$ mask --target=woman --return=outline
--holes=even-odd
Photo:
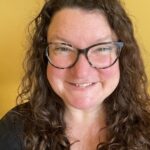
[[[26,55],[26,72],[22,82],[21,91],[18,97],[22,104],[26,99],[28,102],[18,106],[12,110],[1,120],[0,127],[0,148],[5,149],[49,150],[107,150],[150,150],[150,115],[147,107],[149,103],[149,97],[147,93],[147,79],[144,70],[143,62],[141,58],[139,48],[134,37],[132,24],[125,11],[118,0],[47,0],[43,8],[40,13],[34,21],[35,25],[31,46]]]

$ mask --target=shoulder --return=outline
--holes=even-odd
[[[27,103],[25,104],[24,104],[17,106],[8,112],[0,121],[0,149],[5,150],[19,150],[23,149],[22,146],[23,130],[23,117],[24,117],[20,110],[22,110],[22,108],[24,108],[28,107],[29,104]]]

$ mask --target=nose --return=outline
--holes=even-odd
[[[85,56],[86,55],[80,55],[78,60],[75,65],[71,68],[70,68],[73,75],[74,76],[79,78],[83,78],[87,77],[91,69],[91,68],[94,69],[92,67],[89,63]]]

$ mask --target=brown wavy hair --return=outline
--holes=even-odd
[[[24,65],[25,67],[25,74],[22,81],[20,94],[19,94],[17,99],[22,103],[26,100],[28,101],[28,106],[22,113],[24,116],[24,132],[23,136],[24,146],[26,150],[48,150],[46,149],[55,150],[69,150],[73,143],[70,143],[65,133],[66,127],[63,117],[64,117],[65,105],[58,95],[56,95],[48,81],[46,74],[46,70],[48,61],[45,56],[45,51],[47,44],[47,30],[52,18],[56,12],[64,8],[80,8],[87,11],[98,10],[104,13],[104,14],[108,20],[110,26],[120,40],[124,42],[124,46],[119,59],[120,69],[121,74],[119,84],[113,93],[103,102],[106,110],[106,121],[108,134],[107,139],[104,143],[99,143],[97,146],[97,150],[150,150],[150,115],[148,108],[150,99],[147,90],[147,78],[144,69],[144,67],[138,44],[134,36],[134,32],[132,23],[119,0],[46,0],[44,6],[39,14],[33,21],[30,29],[31,39],[30,47],[27,52]]]

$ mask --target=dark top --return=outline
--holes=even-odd
[[[0,150],[23,150],[22,137],[23,126],[23,122],[21,118],[21,116],[18,112],[17,110],[19,109],[21,105],[19,106],[18,106],[9,111],[0,121]],[[22,104],[23,108],[26,104]]]

